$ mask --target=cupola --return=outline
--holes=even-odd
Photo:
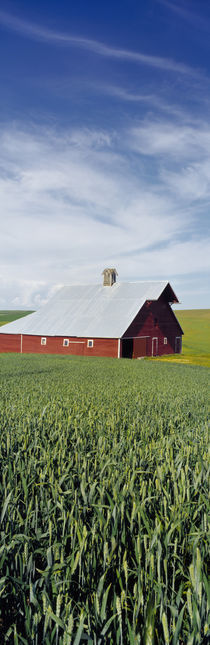
[[[106,268],[105,270],[104,268],[102,275],[104,276],[103,285],[104,286],[112,286],[116,281],[117,272],[115,268]]]

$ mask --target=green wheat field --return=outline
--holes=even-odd
[[[208,486],[209,468],[208,445],[208,390],[209,370],[206,366],[150,360],[136,361],[96,358],[9,354],[0,354],[0,409],[1,431],[0,458],[1,533],[0,552],[0,642],[5,644],[54,645],[207,645],[209,638],[208,612],[209,608],[208,567],[209,542],[208,521]],[[202,356],[208,354],[205,343],[193,350]],[[193,356],[190,335],[188,335],[189,356]]]

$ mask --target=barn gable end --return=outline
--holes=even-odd
[[[146,301],[129,327],[123,336],[121,353],[124,354],[123,345],[123,339],[133,338],[133,357],[136,358],[143,356],[148,356],[170,354],[174,353],[177,349],[177,343],[176,339],[182,337],[183,332],[177,319],[167,300],[166,295],[162,294],[157,301]],[[181,343],[179,343],[179,352],[181,349]]]

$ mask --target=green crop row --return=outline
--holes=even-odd
[[[207,580],[208,540],[208,446],[207,391],[209,370],[202,368],[136,361],[38,356],[2,356],[0,363],[0,413],[1,435],[0,458],[1,532],[0,559],[0,641],[7,644],[86,645],[153,645],[194,645],[208,643],[208,584]]]

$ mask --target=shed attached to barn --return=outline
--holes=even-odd
[[[167,281],[118,283],[116,279],[117,273],[115,269],[105,269],[103,273],[104,277],[103,285],[78,285],[61,288],[51,300],[38,311],[4,326],[0,328],[0,352],[37,353],[134,358],[140,358],[146,356],[156,356],[181,352],[183,331],[171,307],[173,303],[179,302],[171,286]]]

